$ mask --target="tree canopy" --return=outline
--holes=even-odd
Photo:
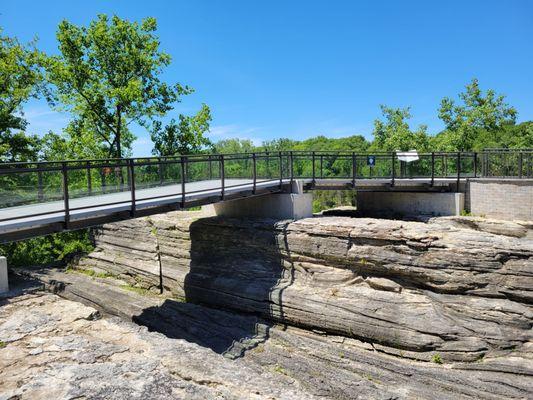
[[[483,142],[482,137],[483,133],[490,133],[502,130],[504,126],[512,125],[516,122],[517,110],[506,103],[504,95],[497,95],[494,90],[488,89],[484,95],[477,79],[473,79],[470,84],[466,85],[466,90],[459,94],[460,104],[456,103],[453,99],[446,97],[442,100],[439,110],[439,117],[446,126],[445,133],[441,135],[440,144],[444,150],[459,150],[468,151],[479,148],[479,144]]]
[[[34,136],[28,136],[23,133],[27,125],[23,112],[22,106],[29,98],[37,96],[42,88],[42,76],[38,65],[39,53],[35,47],[35,43],[24,45],[20,44],[16,39],[3,35],[0,28],[0,161],[26,161],[36,158],[38,150],[38,138]]]
[[[373,147],[377,149],[388,151],[407,151],[413,149],[420,151],[427,151],[429,146],[429,138],[427,134],[427,127],[421,124],[416,131],[412,131],[406,120],[411,118],[410,108],[391,108],[384,105],[380,106],[384,120],[376,119],[374,125],[373,135],[375,140]]]
[[[69,111],[77,121],[73,124],[82,125],[92,131],[107,148],[110,156],[123,157],[123,140],[128,136],[127,141],[132,141],[128,126],[133,121],[146,127],[153,118],[165,115],[182,96],[191,93],[191,89],[178,83],[171,85],[161,80],[161,75],[164,67],[168,66],[171,60],[170,56],[159,49],[159,41],[155,33],[157,26],[155,18],[144,18],[141,23],[128,21],[115,16],[109,18],[105,15],[100,15],[86,27],[77,26],[65,20],[60,23],[57,33],[60,55],[49,57],[46,61],[47,80],[52,84],[54,97],[52,101],[59,109]]]
[[[210,123],[212,119],[209,107],[203,103],[201,110],[195,115],[191,116],[179,115],[179,123],[174,118],[163,129],[161,121],[154,122],[151,138],[154,144],[153,154],[159,156],[169,156],[181,154],[190,154],[197,153],[211,145],[211,142],[205,135],[209,130]]]

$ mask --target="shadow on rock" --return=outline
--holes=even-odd
[[[230,358],[240,357],[248,350],[267,340],[271,320],[283,321],[283,291],[294,282],[293,268],[284,264],[284,252],[287,246],[285,235],[286,222],[270,220],[230,220],[219,218],[206,218],[193,222],[190,227],[191,250],[189,271],[184,280],[185,303],[167,299],[160,307],[151,307],[135,318],[135,322],[173,338],[182,338],[209,348]]]
[[[177,339],[183,339],[210,349],[228,358],[233,359],[243,356],[246,351],[251,349],[268,339],[270,326],[269,324],[252,315],[241,315],[214,309],[204,306],[167,299],[162,305],[145,309],[140,315],[133,317],[133,321],[140,325],[144,325],[151,331],[159,332],[170,338]]]

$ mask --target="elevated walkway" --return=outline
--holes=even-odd
[[[366,205],[371,202],[374,208],[385,207],[389,202],[418,204],[431,211],[433,201],[435,210],[458,210],[465,201],[456,196],[442,196],[445,202],[454,201],[439,209],[442,201],[433,196],[422,201],[404,193],[465,193],[469,179],[503,177],[526,182],[533,176],[533,151],[507,151],[472,153],[430,153],[417,155],[417,162],[406,163],[394,152],[387,153],[359,154],[344,151],[330,152],[294,152],[290,151],[220,155],[199,155],[174,157],[106,160],[82,160],[50,162],[0,164],[0,243],[19,240],[65,230],[73,230],[120,220],[215,203],[215,212],[228,215],[268,215],[278,218],[300,218],[310,214],[311,197],[304,192],[312,190],[351,190],[377,193],[367,198]],[[253,196],[251,201],[239,203],[235,200]]]

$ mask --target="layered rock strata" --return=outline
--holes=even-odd
[[[532,355],[533,296],[533,223],[500,221],[466,217],[435,218],[426,223],[362,218],[328,217],[306,219],[298,221],[238,220],[204,217],[200,213],[174,213],[104,225],[95,232],[96,250],[78,262],[77,268],[104,272],[128,281],[132,285],[156,291],[161,285],[175,297],[190,302],[242,313],[252,313],[264,319],[368,342],[377,350],[400,356],[428,361],[436,357],[445,361],[479,361],[485,358],[516,354]]]

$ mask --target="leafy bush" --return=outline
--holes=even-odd
[[[20,266],[48,265],[60,262],[65,262],[69,256],[78,253],[85,253],[90,251],[94,248],[88,228],[83,230],[53,234],[41,237],[8,244],[0,245],[0,255],[7,257],[8,265],[13,267]]]

